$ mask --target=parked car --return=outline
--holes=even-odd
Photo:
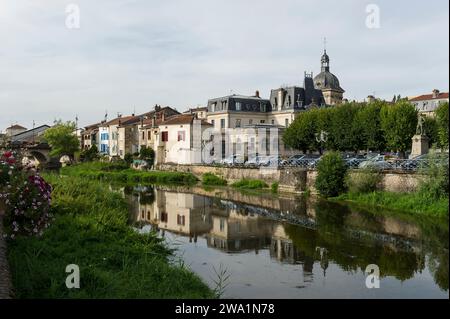
[[[361,168],[370,168],[382,170],[388,169],[392,169],[393,165],[385,160],[385,156],[379,154],[379,155],[364,161],[360,163],[358,167]]]
[[[261,162],[261,165],[268,166],[279,166],[283,160],[280,155],[271,155],[263,158]]]
[[[227,165],[231,165],[244,164],[244,157],[240,155],[236,154],[235,155],[231,155],[225,158],[220,161],[220,164]]]

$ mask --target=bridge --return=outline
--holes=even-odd
[[[41,167],[46,167],[51,166],[55,163],[54,159],[50,155],[51,147],[46,143],[40,143],[32,145],[28,144],[16,143],[9,143],[11,144],[6,148],[18,153],[22,158],[26,158],[33,162]],[[55,162],[59,163],[59,159]]]

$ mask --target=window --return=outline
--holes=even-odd
[[[220,120],[221,126],[222,129],[225,128],[225,119],[222,119]]]
[[[163,131],[161,134],[161,138],[163,142],[167,142],[168,140],[168,131]]]
[[[271,121],[271,124],[275,124],[275,122],[273,118]]]
[[[225,228],[225,219],[221,218],[220,221],[220,225],[219,225],[221,233],[222,232],[223,232]]]
[[[285,119],[285,126],[288,127],[289,125],[289,119]]]
[[[266,112],[266,104],[262,103],[260,103],[260,111],[262,112]]]
[[[145,138],[145,133],[143,130],[142,135],[142,140],[146,139]]]
[[[185,141],[185,131],[178,131],[178,136],[177,141]]]
[[[168,213],[164,212],[162,212],[161,215],[161,222],[168,222]]]
[[[265,120],[260,120],[260,123],[263,124],[265,123]]]
[[[151,131],[148,131],[147,134],[147,139],[150,140],[151,140]]]
[[[214,128],[215,122],[215,120],[211,120],[211,123]]]
[[[180,225],[184,226],[185,224],[185,217],[186,216],[177,214],[177,224]]]
[[[253,119],[249,119],[249,125],[252,125],[253,123]]]
[[[236,123],[235,127],[238,128],[242,127],[241,126],[241,119],[236,119]]]
[[[215,102],[211,104],[211,109],[213,113],[214,111],[215,113],[216,109],[217,102]]]
[[[242,110],[242,106],[241,102],[236,102],[236,111],[241,111]]]
[[[289,94],[288,99],[288,106],[291,106],[291,97]]]

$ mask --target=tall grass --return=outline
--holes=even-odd
[[[121,195],[110,191],[108,187],[98,182],[76,177],[60,177],[49,174],[46,178],[54,186],[52,210],[56,217],[51,227],[40,237],[22,237],[9,243],[9,258],[16,297],[21,298],[205,298],[214,297],[214,293],[195,275],[184,267],[171,264],[169,258],[173,251],[153,233],[147,234],[138,234],[127,225],[128,215],[128,207]],[[68,289],[65,285],[66,276],[65,269],[68,264],[77,264],[80,269],[80,289]]]
[[[114,181],[127,183],[128,182],[139,182],[161,184],[194,184],[197,182],[197,178],[193,175],[189,173],[177,172],[155,171],[140,171],[129,168],[125,165],[118,163],[89,162],[71,166],[65,167],[61,169],[61,174],[67,176],[83,177],[88,179],[99,180]]]
[[[264,181],[256,179],[240,179],[242,180],[236,182],[231,185],[234,187],[240,189],[261,189],[270,187],[264,182]]]
[[[218,176],[211,173],[206,173],[202,175],[202,184],[205,186],[223,186],[227,185],[227,181],[224,179]]]

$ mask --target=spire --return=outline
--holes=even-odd
[[[326,45],[327,41],[325,37],[324,39],[324,52],[321,58],[321,72],[329,72],[329,57],[326,52]]]

